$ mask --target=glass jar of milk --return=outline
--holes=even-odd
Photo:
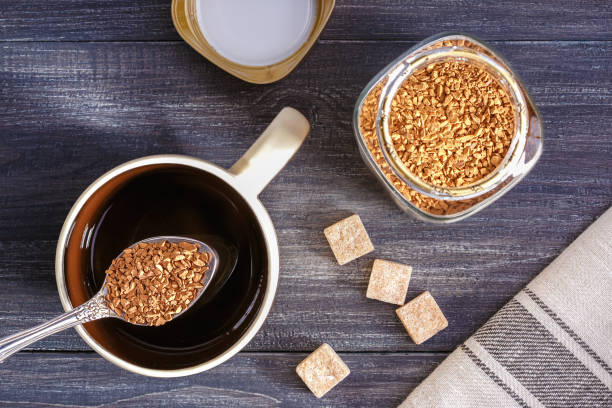
[[[283,77],[293,70],[315,42],[326,23],[334,6],[334,1],[321,0],[174,0],[172,9],[174,22],[177,30],[190,45],[216,65],[236,76],[249,82],[262,83],[272,82]]]

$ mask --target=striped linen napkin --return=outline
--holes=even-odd
[[[473,335],[445,359],[408,397],[399,407],[437,407],[612,407],[612,207],[583,233],[559,256]]]

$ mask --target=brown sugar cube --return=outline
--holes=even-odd
[[[373,265],[367,290],[366,297],[372,299],[395,304],[403,305],[404,303],[411,275],[412,270],[411,266],[401,264],[384,260],[376,259]]]
[[[374,248],[371,242],[359,215],[355,214],[336,223],[324,229],[324,233],[339,264],[343,265],[353,260],[374,250]]]
[[[448,326],[448,322],[432,296],[427,290],[395,311],[411,338],[416,344],[420,344],[427,340]]]
[[[328,344],[324,343],[296,366],[296,371],[299,376],[316,397],[320,398],[345,378],[350,372],[349,368]]]

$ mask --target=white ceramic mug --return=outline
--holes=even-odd
[[[60,234],[56,254],[56,279],[60,298],[64,309],[68,311],[86,300],[87,290],[78,267],[70,264],[75,255],[86,249],[95,238],[95,223],[87,213],[133,177],[157,168],[177,168],[186,169],[202,176],[204,180],[214,179],[216,183],[220,183],[252,214],[262,238],[262,247],[266,262],[262,264],[262,289],[253,304],[254,309],[244,321],[244,330],[228,344],[217,347],[214,352],[197,354],[187,347],[176,353],[175,364],[163,365],[155,361],[156,349],[149,355],[145,353],[137,359],[133,359],[121,348],[132,340],[114,339],[115,333],[105,333],[105,325],[95,326],[96,322],[76,327],[78,334],[98,353],[110,362],[135,373],[157,377],[173,377],[195,374],[219,365],[240,351],[257,333],[269,313],[276,291],[279,274],[279,250],[273,223],[257,196],[285,165],[299,148],[309,131],[308,121],[297,111],[291,108],[284,108],[245,154],[228,170],[197,158],[179,155],[161,155],[145,157],[119,165],[96,180],[81,194],[68,214]],[[201,316],[203,320],[215,316]],[[142,330],[156,330],[146,327]]]

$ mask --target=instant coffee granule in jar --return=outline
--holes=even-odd
[[[449,202],[442,200],[438,200],[431,198],[412,189],[405,184],[400,178],[395,175],[384,157],[376,133],[375,124],[378,105],[382,89],[387,81],[383,80],[365,97],[359,117],[359,127],[365,143],[372,157],[385,176],[401,194],[419,208],[429,213],[440,215],[458,213],[470,207],[477,199],[454,201]]]
[[[121,255],[113,260],[106,272],[106,286],[108,291],[105,298],[110,308],[130,323],[154,326],[163,325],[190,305],[203,287],[202,281],[209,268],[210,254],[199,252],[200,245],[186,242],[179,243],[164,241],[159,243],[141,243],[132,248],[125,249]]]
[[[393,99],[389,120],[389,127],[395,148],[401,159],[411,172],[428,184],[446,187],[457,187],[473,183],[491,173],[502,161],[508,150],[515,132],[514,109],[504,88],[497,79],[480,67],[461,61],[445,61],[431,64],[411,74],[403,83]]]
[[[408,77],[392,101],[390,128],[395,147],[404,162],[414,174],[430,184],[451,187],[473,183],[493,171],[507,153],[514,133],[514,109],[503,87],[490,74],[479,68],[463,62],[445,62],[430,65]],[[376,132],[376,116],[382,89],[386,84],[386,79],[376,85],[364,99],[359,117],[359,126],[369,152],[386,177],[403,196],[419,208],[431,214],[446,215],[461,212],[490,195],[484,195],[473,199],[448,201],[431,198],[412,189],[393,173],[382,152]]]
[[[442,33],[428,38],[405,52],[374,76],[357,100],[353,114],[353,126],[358,148],[363,160],[400,209],[424,221],[436,223],[452,223],[473,215],[491,204],[519,182],[535,165],[542,153],[542,123],[538,110],[520,80],[498,53],[482,42],[466,34]]]

